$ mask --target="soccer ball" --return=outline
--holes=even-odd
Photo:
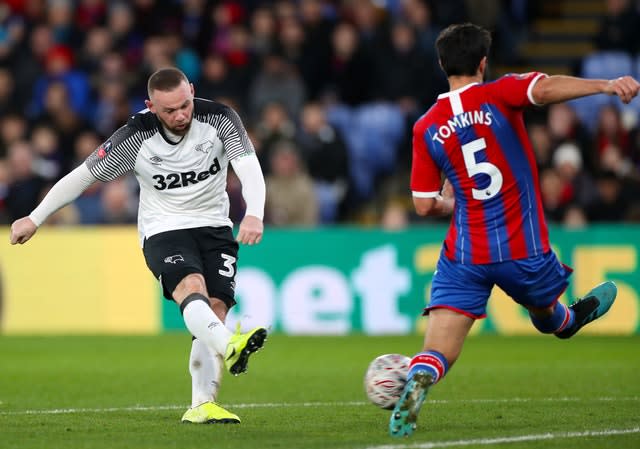
[[[407,380],[407,376],[411,359],[409,357],[399,354],[385,354],[375,358],[369,365],[364,378],[364,386],[368,399],[374,404],[384,409],[392,409],[400,398]]]

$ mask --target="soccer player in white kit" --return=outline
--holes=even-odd
[[[262,240],[265,187],[263,175],[252,144],[238,115],[232,108],[216,102],[195,98],[193,86],[182,72],[174,67],[157,70],[149,79],[147,109],[135,114],[78,167],[57,182],[30,215],[16,220],[11,227],[11,244],[27,242],[51,214],[72,201],[96,181],[108,182],[132,170],[140,186],[138,229],[147,265],[162,285],[164,296],[179,305],[186,326],[193,336],[189,368],[192,378],[192,404],[182,418],[182,422],[203,423],[240,423],[239,417],[215,403],[223,364],[233,376],[246,371],[249,355],[263,346],[267,333],[265,328],[258,327],[246,333],[231,332],[224,324],[228,310],[235,304],[234,293],[238,243],[253,245]],[[240,224],[237,236],[233,239],[225,177],[230,162],[240,181],[247,211]]]

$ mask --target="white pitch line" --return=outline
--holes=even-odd
[[[165,410],[184,409],[190,407],[186,404],[181,405],[142,406],[140,405],[121,407],[95,408],[77,408],[55,409],[28,410],[12,411],[0,411],[0,415],[29,415],[52,414],[94,413],[115,412],[140,411],[152,411]],[[230,404],[222,404],[229,408],[272,408],[295,407],[331,407],[336,406],[340,407],[351,406],[361,406],[369,403],[359,401],[352,402],[314,402],[292,403],[252,403]]]
[[[454,447],[461,447],[475,445],[495,445],[534,441],[575,438],[588,437],[602,437],[607,436],[640,433],[640,427],[626,429],[615,429],[595,430],[579,432],[551,433],[537,434],[516,436],[449,441],[403,444],[370,446],[365,449],[438,449]]]
[[[0,411],[0,416],[17,415],[71,414],[76,413],[94,413],[140,411],[150,411],[184,409],[189,405],[165,405],[149,406],[139,405],[119,407],[93,408],[71,408],[49,409],[14,410]],[[555,398],[551,397],[545,398],[517,398],[489,399],[431,400],[427,403],[442,405],[465,403],[477,404],[490,403],[518,403],[541,402],[574,402],[597,401],[603,402],[620,401],[640,401],[640,397],[634,396],[632,397],[617,397],[579,398],[565,397]],[[370,406],[370,402],[362,401],[347,401],[343,402],[324,402],[276,403],[256,403],[222,404],[227,407],[235,409],[242,408],[272,408],[295,407],[333,407]]]

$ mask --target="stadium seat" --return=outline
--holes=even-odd
[[[586,78],[595,79],[609,79],[618,77],[624,75],[638,75],[640,66],[640,60],[634,62],[633,58],[628,53],[620,51],[603,51],[589,54],[583,59],[582,64],[581,76]],[[570,101],[568,104],[575,110],[578,117],[590,131],[594,131],[597,126],[598,115],[602,106],[609,104],[614,104],[620,109],[632,114],[637,114],[639,108],[637,99],[629,105],[624,105],[616,98],[609,97],[602,95],[595,95]]]
[[[391,172],[395,169],[398,147],[403,137],[405,123],[402,111],[396,106],[390,103],[367,103],[354,108],[343,105],[332,106],[327,112],[327,116],[330,123],[341,131],[345,138],[349,154],[350,174],[356,194],[363,199],[369,199],[375,192],[375,181],[377,176]]]
[[[567,102],[568,105],[574,109],[578,118],[587,128],[591,132],[596,130],[599,113],[601,108],[606,105],[614,102],[613,98],[603,95],[594,95],[592,96],[584,97],[573,100]]]
[[[583,59],[582,68],[582,76],[586,78],[602,78],[606,79],[615,78],[624,75],[635,74],[633,58],[628,53],[620,51],[603,51],[590,54]]]

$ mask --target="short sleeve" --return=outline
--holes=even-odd
[[[440,171],[428,150],[426,139],[426,130],[423,123],[419,122],[413,128],[411,181],[410,182],[412,193],[414,197],[429,198],[436,197],[440,191],[441,183]]]
[[[223,111],[222,116],[218,125],[219,129],[219,135],[222,141],[229,160],[232,160],[238,157],[255,153],[255,150],[246,130],[238,114],[231,107],[225,107]]]
[[[521,74],[509,74],[502,77],[490,84],[491,93],[494,98],[509,106],[517,108],[522,108],[536,104],[532,96],[532,90],[538,80],[548,75],[540,72],[530,72]]]
[[[134,127],[128,124],[118,129],[115,133],[104,142],[86,159],[85,163],[92,175],[100,181],[107,182],[117,178],[130,171],[134,170],[137,157],[142,144],[143,139]]]

